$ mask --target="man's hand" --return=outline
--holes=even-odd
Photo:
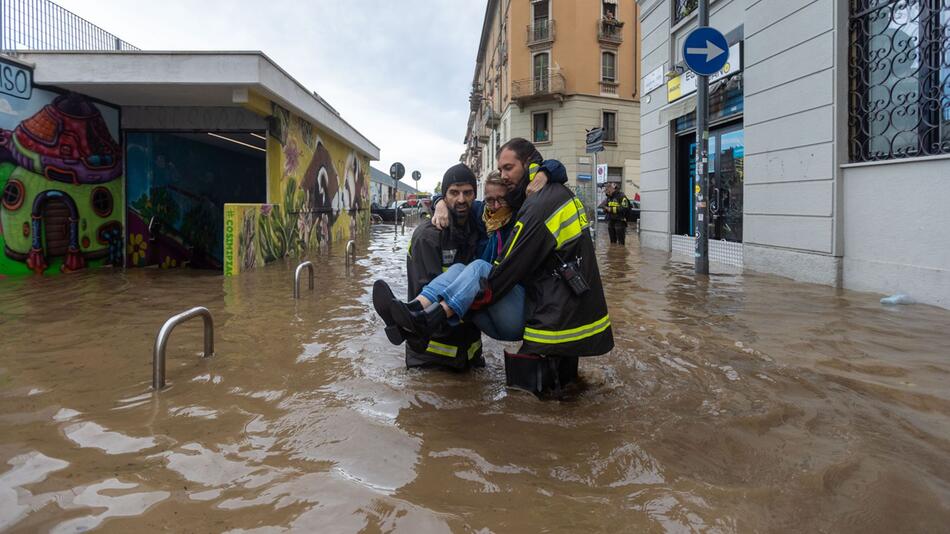
[[[448,209],[445,202],[441,199],[435,204],[433,215],[430,222],[438,229],[442,230],[448,227],[450,222]]]
[[[548,175],[542,170],[537,172],[533,180],[529,184],[526,190],[526,194],[529,196],[534,194],[538,192],[546,185],[548,181]]]

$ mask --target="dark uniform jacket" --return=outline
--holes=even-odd
[[[621,222],[626,223],[630,210],[630,202],[626,196],[620,191],[618,191],[601,203],[601,207],[604,208],[607,218],[613,222]]]
[[[611,325],[584,205],[562,184],[549,184],[539,192],[526,200],[516,216],[516,223],[504,247],[504,254],[492,269],[487,284],[493,300],[497,300],[516,284],[521,283],[526,289],[526,325],[521,353],[551,356],[589,356],[605,354],[614,347]],[[563,279],[554,273],[559,262],[557,256],[566,261],[579,261],[579,269],[591,289],[578,297]]]
[[[479,242],[483,235],[478,229],[471,209],[466,226],[462,229],[454,224],[444,230],[440,230],[427,221],[419,225],[413,233],[407,257],[408,287],[408,299],[412,300],[421,293],[422,288],[452,265],[456,263],[466,264],[477,258]],[[417,352],[406,345],[406,367],[437,365],[458,369],[485,366],[481,353],[481,332],[471,322],[463,322],[459,325],[447,327],[432,336],[424,353]]]

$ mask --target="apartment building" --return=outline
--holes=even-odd
[[[571,185],[580,185],[579,191],[585,198],[591,192],[592,158],[586,152],[586,129],[601,126],[605,129],[605,151],[599,154],[599,162],[608,164],[609,181],[621,182],[625,191],[632,196],[639,188],[640,131],[638,6],[634,0],[488,0],[475,68],[470,103],[470,113],[465,137],[466,149],[461,159],[473,169],[481,181],[496,165],[495,154],[499,146],[513,137],[523,137],[533,141],[546,157],[560,159],[567,167]]]

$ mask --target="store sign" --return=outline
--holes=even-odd
[[[672,102],[693,93],[697,90],[697,76],[691,71],[686,71],[685,73],[672,79],[667,82],[668,101]],[[740,50],[740,42],[729,46],[729,60],[721,70],[709,76],[709,84],[739,72],[742,68]]]
[[[32,95],[32,71],[17,64],[0,59],[0,94],[2,94],[22,99],[29,99]]]
[[[664,85],[663,81],[665,72],[665,65],[661,65],[652,71],[643,78],[643,94],[647,94]]]

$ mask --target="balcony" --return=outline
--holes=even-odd
[[[603,44],[613,46],[619,46],[623,41],[623,37],[622,30],[624,23],[615,19],[605,19],[600,20],[598,23],[598,40]]]
[[[489,107],[483,111],[483,126],[488,129],[494,129],[499,125],[501,117],[496,111]]]
[[[618,92],[618,88],[619,84],[615,81],[601,80],[600,83],[600,91],[602,95],[617,96]]]
[[[512,99],[516,101],[519,105],[530,102],[554,98],[555,99],[562,100],[565,93],[565,78],[560,72],[550,71],[541,76],[527,79],[517,80],[512,83]]]
[[[539,19],[532,24],[527,26],[526,31],[526,44],[530,47],[540,47],[543,45],[547,45],[553,42],[555,38],[555,21],[550,19]]]

